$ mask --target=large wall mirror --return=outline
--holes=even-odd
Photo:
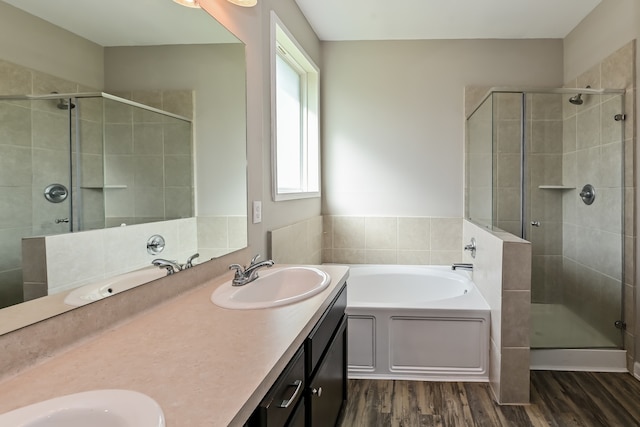
[[[145,237],[165,233],[167,251],[155,256],[184,262],[187,255],[200,252],[199,263],[247,246],[246,115],[246,65],[244,44],[202,9],[186,8],[170,0],[49,1],[33,0],[0,0],[0,229],[0,334],[24,325],[13,326],[16,317],[25,317],[27,324],[73,308],[62,303],[61,296],[94,280],[150,266]]]

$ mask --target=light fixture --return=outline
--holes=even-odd
[[[183,6],[189,7],[192,8],[200,8],[200,6],[198,0],[172,0],[175,2]]]
[[[229,2],[239,6],[246,7],[252,7],[256,5],[257,4],[257,0],[228,0]]]

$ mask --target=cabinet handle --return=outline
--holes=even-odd
[[[317,395],[317,397],[321,397],[322,391],[322,387],[317,388],[319,389],[313,388],[311,391],[312,395]]]
[[[296,387],[294,391],[292,396],[287,400],[283,400],[281,404],[280,403],[280,408],[287,408],[293,403],[297,396],[301,388],[303,383],[302,380],[296,380],[290,385]]]

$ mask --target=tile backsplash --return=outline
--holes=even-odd
[[[462,237],[462,218],[414,217],[323,216],[323,262],[353,264],[430,264],[434,265],[449,264],[461,261]]]

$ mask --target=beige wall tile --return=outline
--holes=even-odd
[[[432,264],[431,259],[431,252],[426,250],[398,250],[398,264],[405,265],[427,265]]]
[[[505,347],[529,347],[530,339],[530,316],[531,296],[530,291],[514,291],[504,290],[502,300],[502,345]]]
[[[500,404],[528,404],[530,399],[529,390],[530,375],[529,360],[530,348],[503,348],[501,358],[501,369]]]
[[[367,250],[393,250],[397,249],[398,235],[398,220],[394,217],[365,217],[365,244]]]
[[[512,290],[529,291],[531,286],[530,284],[531,272],[531,253],[532,245],[524,242],[520,243],[510,243],[504,243],[503,252],[503,258],[502,277],[504,290]]]
[[[365,245],[365,217],[354,217],[336,216],[334,219],[334,233],[333,238],[334,248],[339,249],[343,248],[358,249],[364,249]]]
[[[365,264],[397,264],[397,251],[393,250],[386,250],[367,249],[365,252]]]
[[[451,251],[460,250],[462,246],[462,220],[459,218],[431,218],[431,251]]]
[[[415,250],[428,251],[430,248],[431,222],[429,218],[423,217],[417,217],[413,218],[409,217],[400,217],[398,220],[398,249],[403,250]]]

